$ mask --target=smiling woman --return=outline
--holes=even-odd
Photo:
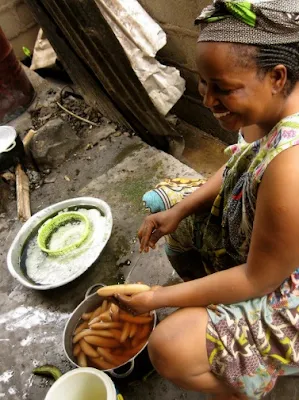
[[[219,121],[222,127],[235,132],[243,127],[255,124],[262,125],[265,133],[269,132],[274,125],[281,119],[281,115],[277,115],[276,111],[279,105],[278,97],[272,95],[280,93],[284,95],[280,101],[281,105],[293,91],[299,78],[299,43],[284,45],[268,45],[258,46],[226,43],[204,42],[199,42],[198,46],[197,59],[199,74],[199,92],[203,97],[205,106],[211,109],[214,115]]]
[[[222,126],[228,130],[239,130],[239,142],[227,149],[230,160],[208,181],[168,180],[144,196],[144,201],[153,214],[146,218],[138,232],[142,251],[149,251],[163,235],[166,240],[166,251],[176,270],[186,282],[172,286],[156,288],[128,299],[121,297],[126,306],[140,313],[163,307],[180,307],[178,311],[161,322],[153,333],[149,342],[149,350],[152,362],[160,374],[186,389],[215,394],[217,399],[261,399],[272,390],[278,377],[299,372],[299,245],[299,208],[296,204],[299,192],[299,0],[237,1],[216,0],[196,20],[202,27],[197,48],[197,62],[200,79],[199,90],[204,99],[204,103],[212,112]]]

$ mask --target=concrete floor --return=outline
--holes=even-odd
[[[181,161],[208,178],[216,172],[220,167],[224,165],[228,158],[224,153],[227,146],[226,144],[185,122],[181,121],[178,126],[181,132],[183,132],[185,143],[185,147]]]
[[[56,183],[42,186],[31,194],[31,200],[33,213],[49,205],[67,198],[87,195],[101,198],[109,203],[113,213],[114,223],[112,235],[104,251],[94,266],[79,278],[70,284],[55,290],[45,292],[33,291],[22,286],[9,273],[6,267],[6,257],[10,244],[21,226],[20,222],[16,220],[16,204],[13,200],[8,206],[8,214],[2,214],[0,220],[0,262],[3,268],[0,269],[0,327],[1,355],[0,398],[42,400],[52,382],[47,379],[34,376],[30,373],[35,365],[56,364],[64,373],[72,368],[63,353],[62,334],[64,326],[69,315],[83,298],[87,289],[96,282],[113,283],[122,281],[129,271],[127,265],[129,260],[133,266],[139,254],[136,239],[136,233],[145,215],[140,196],[166,176],[185,176],[194,177],[198,174],[172,157],[148,146],[135,137],[131,138],[115,135],[87,152],[83,150],[78,152],[67,162],[57,170],[53,170],[49,176]],[[177,280],[161,246],[157,250],[142,257],[130,277],[130,281],[142,280],[150,284],[168,284]],[[125,398],[160,398],[160,393],[164,393],[166,388],[168,398],[184,398],[185,393],[156,376],[146,384],[122,387]],[[64,175],[70,176],[70,183],[64,180]],[[75,169],[80,170],[80,174],[75,173]],[[87,161],[87,155],[92,161]]]
[[[73,368],[67,361],[62,348],[62,333],[67,319],[76,306],[81,302],[88,287],[97,282],[108,284],[122,281],[128,274],[133,265],[134,270],[130,276],[130,281],[135,282],[141,280],[149,284],[169,284],[179,281],[164,253],[162,244],[154,251],[144,255],[139,260],[138,245],[136,241],[136,232],[145,215],[141,201],[142,194],[151,188],[164,177],[197,176],[199,172],[208,177],[226,161],[222,153],[224,145],[206,136],[186,125],[186,148],[184,155],[186,162],[192,169],[170,156],[146,145],[137,138],[125,137],[117,133],[87,152],[83,149],[75,154],[59,168],[51,172],[49,178],[55,180],[55,184],[45,185],[34,191],[31,196],[33,214],[51,204],[68,198],[86,195],[102,198],[111,206],[114,219],[114,225],[111,238],[99,259],[87,272],[70,284],[55,290],[45,292],[33,291],[25,288],[10,275],[6,267],[6,256],[10,245],[22,224],[16,220],[16,203],[12,200],[8,206],[8,213],[0,215],[0,293],[0,340],[1,344],[0,365],[0,399],[17,400],[42,400],[52,383],[49,379],[33,376],[31,372],[34,366],[47,363],[57,365],[64,373]],[[140,380],[117,382],[126,400],[180,400],[203,400],[207,397],[199,393],[187,392],[176,387],[155,374],[145,381]],[[297,386],[298,378],[282,378],[269,398],[273,400],[299,400]],[[166,310],[159,314],[161,320],[171,310]],[[65,174],[70,178],[69,182],[64,179]]]

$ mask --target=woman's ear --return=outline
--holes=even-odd
[[[272,85],[272,94],[275,95],[283,92],[286,86],[288,77],[288,73],[287,68],[283,65],[278,65],[273,68],[273,69],[270,74],[271,81]]]

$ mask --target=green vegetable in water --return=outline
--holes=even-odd
[[[43,366],[34,368],[32,372],[33,374],[38,375],[47,376],[52,377],[55,381],[61,377],[62,376],[62,372],[56,367],[52,365],[45,365]]]

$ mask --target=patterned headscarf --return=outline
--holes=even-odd
[[[254,44],[258,45],[292,43],[299,42],[299,0],[253,0],[249,1],[231,0],[214,0],[212,5],[205,8],[195,22],[201,25],[201,33],[198,41],[230,42],[235,43]]]

